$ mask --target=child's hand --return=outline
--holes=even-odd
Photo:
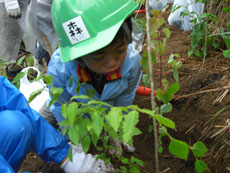
[[[18,1],[19,0],[5,0],[5,8],[8,15],[8,16],[12,18],[17,19],[21,17],[21,12],[20,7]]]

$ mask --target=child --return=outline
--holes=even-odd
[[[107,103],[113,106],[127,106],[132,104],[135,96],[136,90],[141,78],[141,68],[140,61],[141,57],[132,44],[131,34],[132,31],[131,16],[139,4],[131,0],[99,0],[95,1],[87,0],[78,0],[74,1],[68,0],[53,1],[51,12],[53,24],[60,43],[58,50],[54,52],[49,64],[47,74],[53,76],[53,81],[52,85],[59,88],[64,88],[61,97],[60,102],[69,101],[71,97],[77,95],[75,89],[78,82],[86,82],[81,86],[79,95],[86,95],[86,89],[97,90],[93,98]],[[64,118],[61,112],[61,104],[56,102],[50,108],[52,114],[48,114],[44,105],[41,113],[52,125],[56,122],[51,122],[53,113],[57,122],[63,121]],[[71,80],[72,85],[68,86]]]
[[[48,162],[53,160],[56,164],[60,164],[60,166],[66,173],[81,172],[108,172],[112,170],[112,167],[104,164],[103,160],[96,160],[96,157],[89,154],[86,155],[83,151],[81,147],[72,146],[73,150],[73,163],[71,162],[67,158],[68,151],[70,147],[66,140],[59,131],[54,128],[49,124],[35,111],[28,106],[25,98],[16,87],[9,82],[6,78],[0,76],[0,89],[1,93],[0,104],[0,120],[1,124],[0,129],[0,172],[14,173],[18,171],[27,154],[31,151],[36,152],[43,160]]]

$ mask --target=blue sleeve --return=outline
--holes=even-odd
[[[118,98],[116,98],[114,106],[128,106],[133,104],[133,101],[135,97],[137,88],[140,82],[142,76],[142,72],[141,70],[142,68],[140,63],[141,57],[137,50],[132,46],[129,46],[129,55],[130,60],[128,64],[130,66],[132,66],[130,70],[127,75],[128,86],[127,89],[122,92]]]
[[[62,63],[60,59],[60,54],[58,49],[53,55],[50,61],[48,68],[48,72],[47,74],[52,76],[53,77],[52,86],[49,86],[49,89],[53,86],[57,88],[62,88],[63,90],[63,91],[58,100],[60,102],[59,104],[58,101],[49,107],[50,110],[53,114],[58,122],[63,121],[64,119],[61,112],[61,105],[60,103],[62,103],[69,101],[72,96],[69,94],[66,88],[66,86],[71,75],[69,74],[68,69],[66,64]],[[47,104],[49,104],[50,100],[48,100]],[[50,98],[52,98],[51,96],[50,94]]]
[[[45,121],[40,115],[39,113],[29,107],[26,99],[22,93],[4,77],[0,76],[0,89],[1,93],[0,102],[0,111],[8,110],[12,110],[12,111],[16,110],[22,112],[29,120],[33,129],[32,150],[36,152],[44,161],[53,161],[58,164],[59,163],[61,163],[68,153],[69,145],[63,135],[57,130],[52,126]]]
[[[3,173],[15,173],[15,171],[13,169],[8,163],[2,156],[1,154],[0,157],[0,172]]]

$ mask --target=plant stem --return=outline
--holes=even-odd
[[[148,59],[149,65],[150,79],[151,91],[154,91],[154,85],[152,63],[151,49],[150,45],[151,41],[150,32],[150,22],[149,5],[149,0],[146,0],[146,10],[147,30],[147,41]],[[155,143],[155,165],[156,169],[155,172],[158,173],[159,171],[159,166],[158,149],[158,134],[157,123],[155,119],[153,118],[154,137]],[[152,109],[155,110],[155,101],[154,94],[155,93],[151,92],[151,101]]]
[[[207,53],[207,40],[208,26],[207,28],[208,24],[206,24],[206,28],[205,39],[205,43],[204,47],[205,45],[204,50],[204,54],[203,59],[202,66],[200,70],[200,72],[203,71],[206,57]]]

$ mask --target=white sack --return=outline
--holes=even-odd
[[[39,81],[35,81],[31,82],[28,80],[27,75],[29,69],[32,69],[38,72],[37,77],[41,74],[40,73],[38,69],[34,67],[26,67],[28,68],[24,68],[21,72],[23,72],[25,73],[24,77],[20,79],[20,86],[19,91],[20,89],[21,93],[26,97],[27,101],[32,93],[32,92],[36,91],[44,87],[45,87],[41,94],[36,97],[35,98],[32,102],[29,103],[30,107],[37,111],[38,112],[43,105],[45,103],[49,96],[49,92],[48,89],[41,78]]]
[[[173,0],[149,0],[149,6],[150,10],[154,10],[153,9],[160,11],[165,7],[166,7],[167,4],[172,3],[175,1]]]
[[[193,29],[194,25],[193,23],[189,22],[190,20],[197,19],[197,24],[199,21],[197,18],[202,14],[203,14],[204,8],[204,3],[199,2],[195,3],[195,0],[175,0],[173,4],[173,8],[175,9],[180,6],[182,6],[174,12],[170,12],[172,13],[169,15],[168,21],[169,25],[173,25],[184,30],[184,31],[188,31]],[[189,16],[183,16],[179,15],[184,11],[189,11],[187,12],[192,15]],[[191,13],[194,12],[194,14]]]

